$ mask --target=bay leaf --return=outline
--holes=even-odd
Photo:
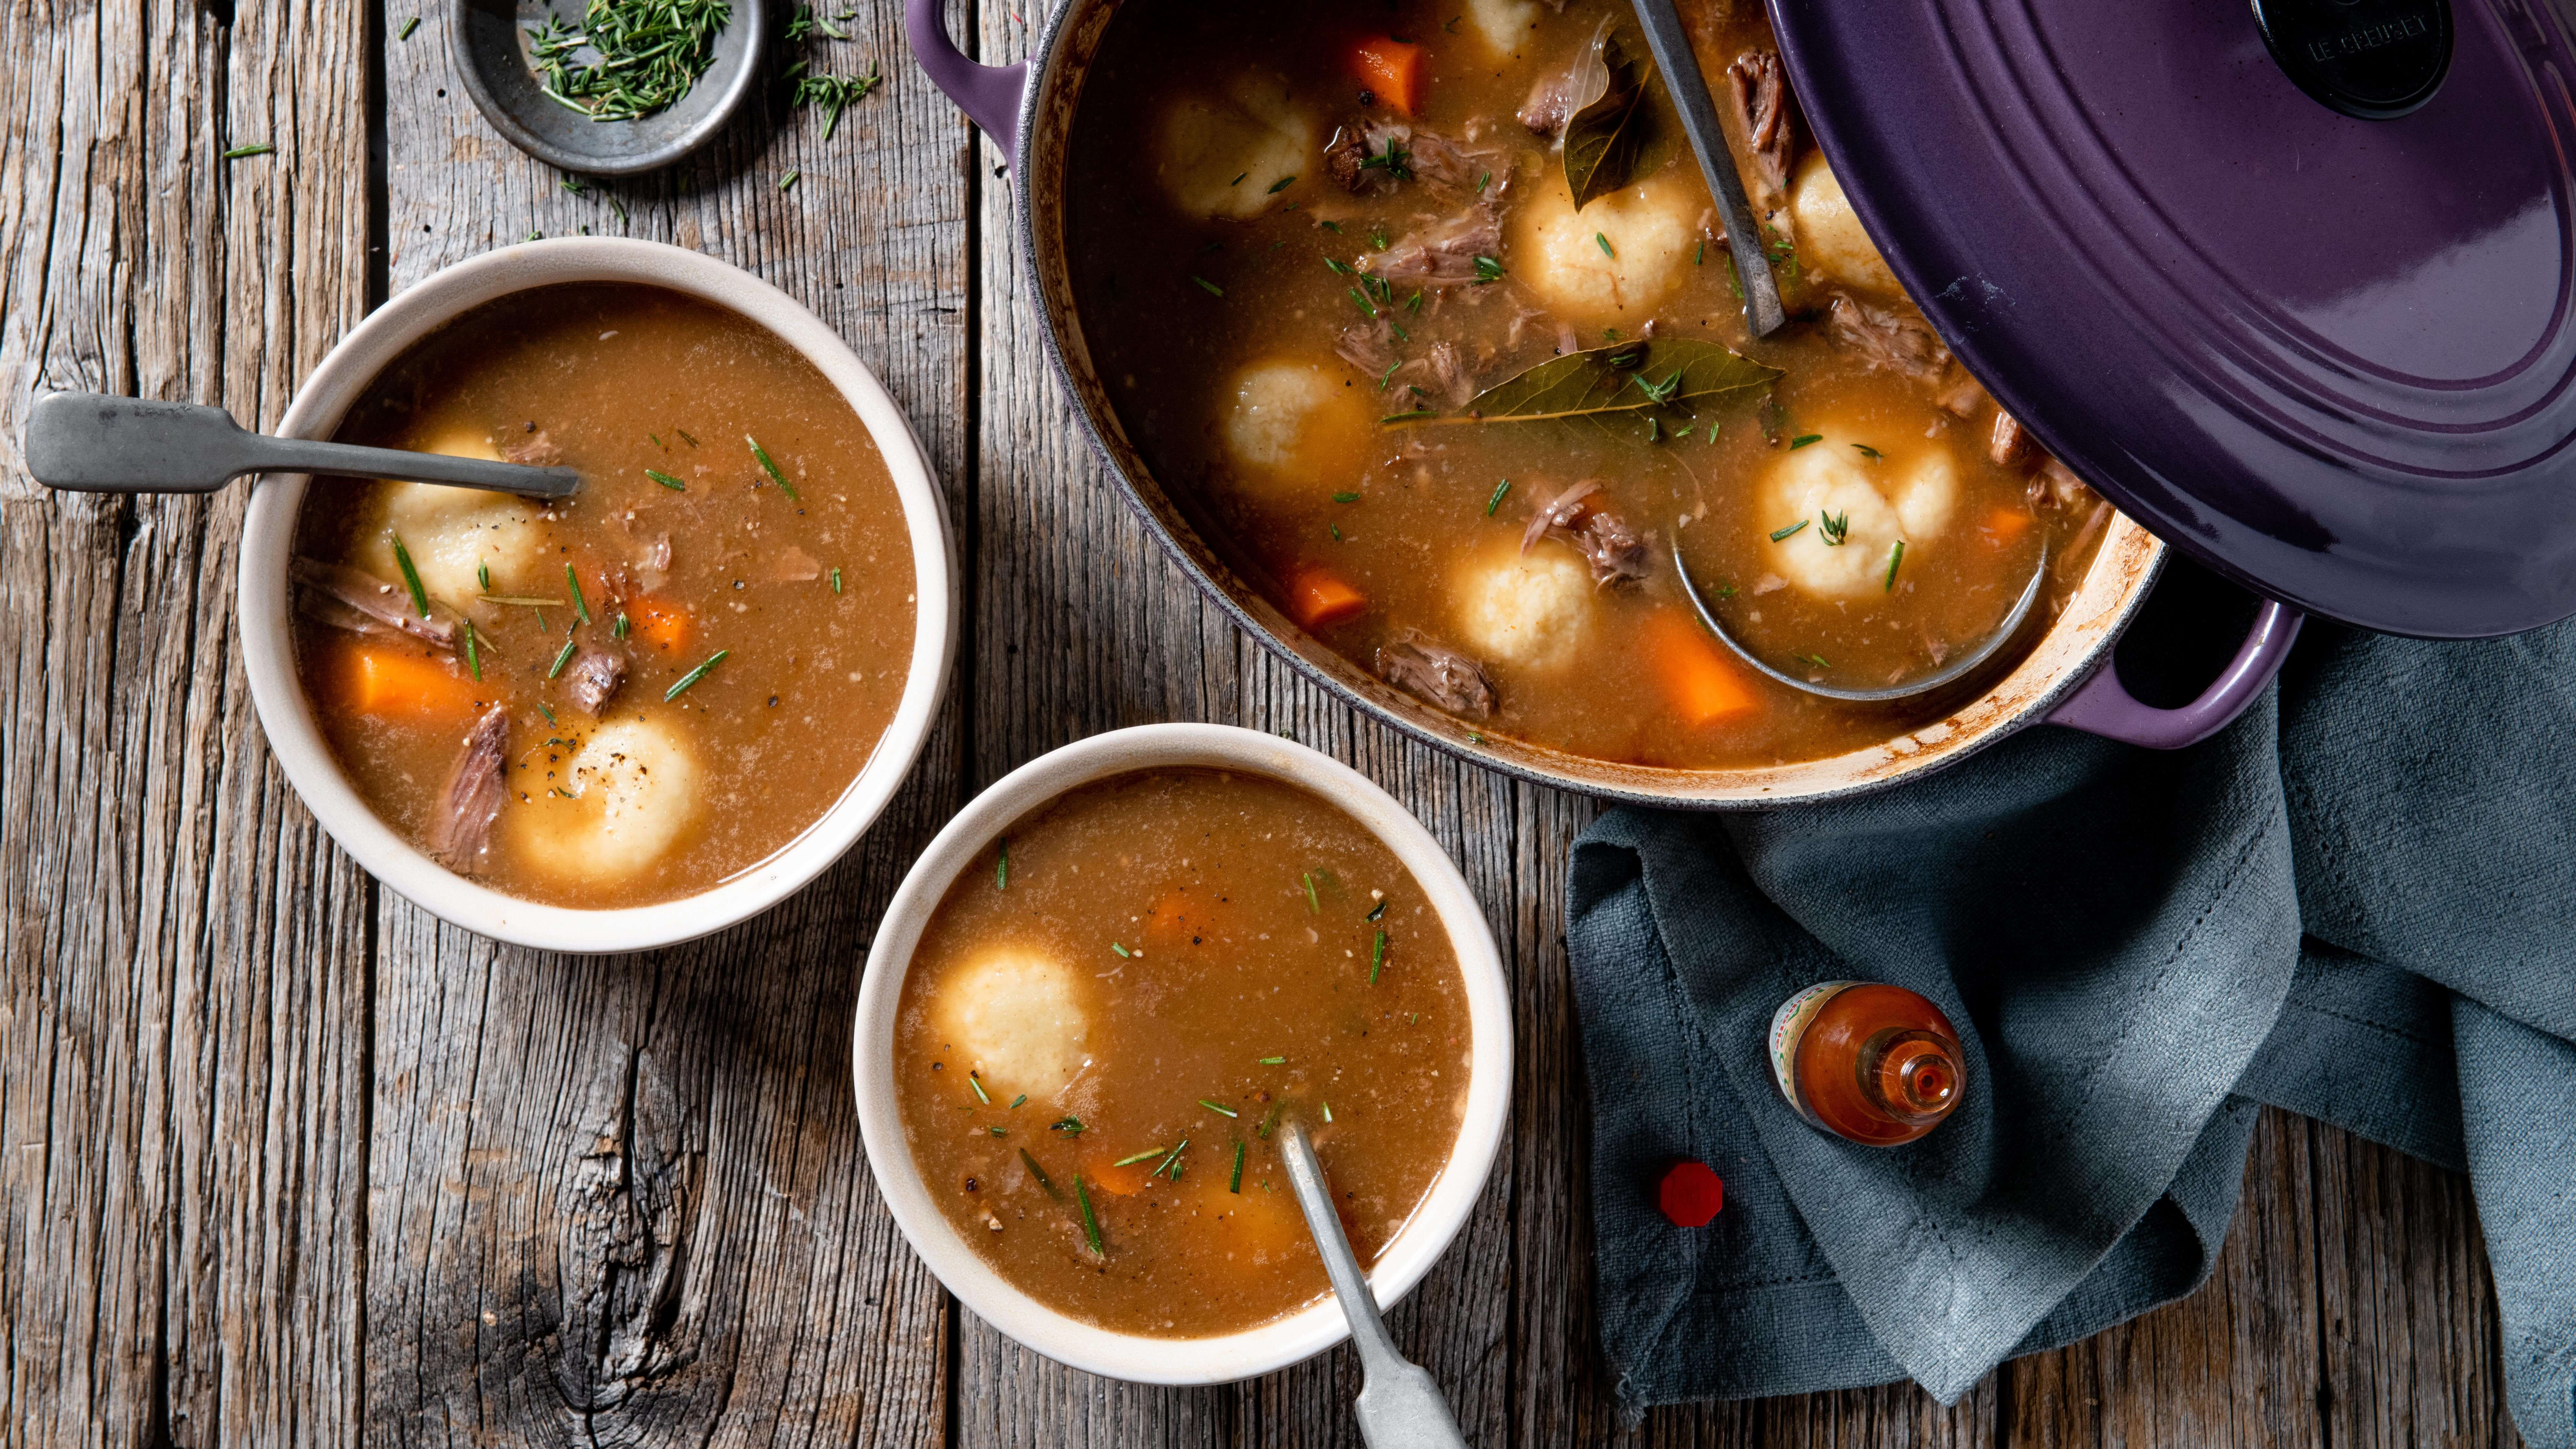
[[[1561,141],[1563,165],[1574,207],[1579,211],[1592,200],[1628,184],[1643,140],[1646,88],[1652,72],[1651,60],[1623,42],[1620,33],[1606,22],[1596,35],[1573,95],[1582,103],[1567,118]]]
[[[1690,415],[1699,405],[1735,402],[1770,387],[1783,373],[1719,344],[1694,338],[1634,340],[1551,358],[1481,392],[1468,405],[1465,414],[1440,421],[1525,422],[1594,417],[1662,408]]]

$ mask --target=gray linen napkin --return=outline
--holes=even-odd
[[[1594,1121],[1594,1188],[1604,1345],[1627,1405],[1811,1391],[1913,1378],[1949,1403],[2006,1357],[2063,1344],[2194,1290],[2207,1277],[2235,1207],[2257,1103],[2276,1103],[2470,1174],[2499,1291],[2511,1410],[2534,1449],[2576,1447],[2576,887],[2576,624],[2504,641],[2444,646],[2312,627],[2276,693],[2207,745],[2162,755],[2054,729],[2033,730],[1927,781],[1851,803],[1723,817],[1611,811],[1576,842],[1567,916]],[[1871,1150],[1810,1129],[1778,1095],[1762,1053],[1770,1013],[1799,986],[1833,977],[1892,981],[1924,993],[1962,1027],[1972,1090],[1950,1122],[1908,1147]],[[1726,1181],[1726,1210],[1706,1229],[1676,1229],[1654,1209],[1651,1183],[1674,1156],[1706,1160]]]

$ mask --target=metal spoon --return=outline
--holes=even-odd
[[[1682,557],[1678,535],[1672,544],[1676,577],[1704,625],[1745,662],[1772,680],[1806,693],[1846,702],[1885,702],[1917,696],[1959,681],[1988,661],[2016,635],[2031,614],[2042,592],[2050,559],[2045,549],[2034,573],[2015,605],[1995,631],[1973,650],[1926,676],[1890,687],[1867,690],[1846,689],[1818,684],[1782,671],[1765,662],[1731,634],[1694,585]]]
[[[1753,338],[1765,337],[1785,323],[1785,313],[1774,276],[1761,243],[1758,224],[1738,173],[1731,147],[1673,0],[1635,0],[1635,8],[1649,48],[1666,79],[1667,87],[1717,205],[1741,287],[1748,328]]]
[[[1465,1449],[1465,1440],[1435,1381],[1426,1370],[1402,1357],[1387,1331],[1357,1259],[1344,1234],[1319,1163],[1302,1124],[1291,1117],[1280,1130],[1281,1153],[1338,1300],[1346,1314],[1365,1378],[1354,1409],[1364,1442],[1372,1449]]]
[[[539,467],[321,441],[274,437],[245,431],[221,408],[92,394],[52,393],[36,399],[29,414],[24,451],[30,474],[49,487],[73,491],[143,493],[213,491],[248,472],[297,472],[385,478],[484,489],[547,499],[571,497],[579,485],[579,473],[567,467]]]

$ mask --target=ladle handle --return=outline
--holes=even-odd
[[[1785,311],[1752,208],[1737,169],[1735,158],[1694,51],[1673,0],[1634,0],[1635,11],[1711,192],[1726,231],[1729,253],[1740,280],[1748,329],[1754,338],[1766,337],[1785,324]]]
[[[947,32],[942,0],[905,0],[906,38],[918,64],[933,82],[993,141],[1007,163],[1015,165],[1023,89],[1028,67],[1025,61],[998,67],[982,65],[960,51]]]
[[[2200,742],[2234,722],[2275,677],[2291,649],[2305,616],[2299,609],[2268,599],[2261,607],[2245,639],[2226,669],[2194,700],[2180,708],[2164,709],[2144,704],[2128,692],[2119,678],[2115,657],[2107,653],[2097,671],[2052,711],[2047,722],[2154,749],[2178,749]]]

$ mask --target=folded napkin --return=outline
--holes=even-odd
[[[2470,1175],[2499,1296],[2511,1412],[2534,1449],[2576,1449],[2576,624],[2483,644],[2430,644],[2312,626],[2275,691],[2220,737],[2187,752],[2152,753],[2054,728],[2033,729],[1935,777],[1850,803],[1724,816],[1613,810],[1580,837],[1571,867],[1568,929],[1593,1116],[1602,1341],[1626,1405],[1813,1391],[1912,1378],[1949,1403],[2006,1357],[2061,1345],[2190,1292],[2206,1279],[2233,1213],[2259,1102],[2308,1114]],[[1811,1129],[1770,1080],[1763,1037],[1775,1007],[1804,984],[1839,978],[1895,982],[1925,994],[1962,1029],[1971,1087],[1953,1117],[1915,1145],[1869,1149]],[[1726,1180],[1726,1209],[1705,1229],[1676,1228],[1657,1212],[1651,1184],[1675,1156],[1706,1161]]]

